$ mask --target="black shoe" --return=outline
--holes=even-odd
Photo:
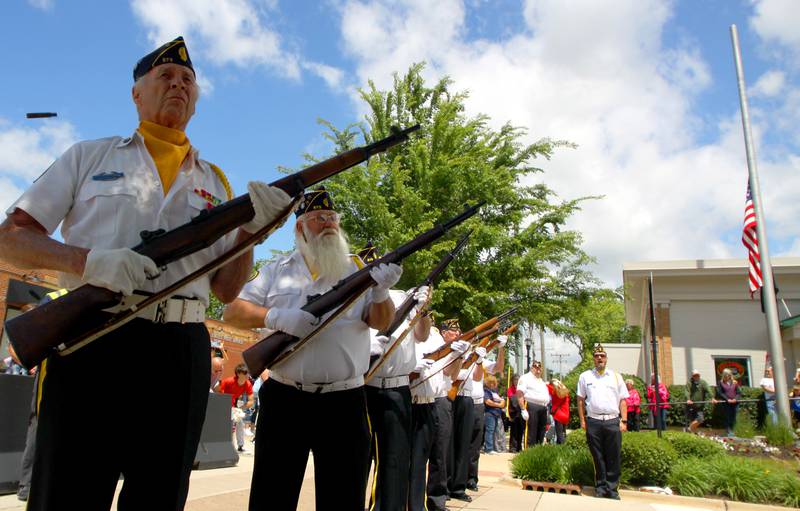
[[[470,502],[473,500],[471,496],[468,495],[464,492],[460,492],[458,493],[451,493],[450,496],[451,498],[459,500],[466,502]]]
[[[614,492],[615,493],[610,493],[605,495],[606,498],[614,500],[620,500],[620,497],[618,493]]]
[[[466,485],[466,487],[467,489],[473,491],[479,491],[479,488],[477,484],[473,483],[470,483]]]
[[[239,452],[245,452],[245,448],[244,450],[243,446],[239,446],[237,450]]]

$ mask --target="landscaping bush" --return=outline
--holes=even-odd
[[[725,451],[724,447],[718,442],[689,433],[668,431],[664,433],[663,438],[667,440],[676,452],[680,458],[687,458],[691,457],[702,458],[706,458],[715,456]]]
[[[512,468],[512,475],[516,478],[533,481],[554,482],[565,484],[570,483],[569,464],[570,457],[574,454],[571,450],[561,445],[537,445],[524,450],[512,458],[511,464]]]
[[[632,432],[623,434],[622,443],[622,471],[621,482],[628,484],[665,486],[671,468],[677,460],[677,453],[666,439],[659,439],[654,432]]]
[[[588,447],[585,430],[580,429],[576,429],[568,434],[564,445],[571,449],[578,450],[584,450],[588,452]]]
[[[740,406],[737,411],[737,415],[736,422],[734,426],[734,435],[741,438],[753,438],[756,434],[756,428],[755,423],[747,409],[745,409]]]
[[[777,479],[776,475],[769,466],[754,459],[732,456],[719,456],[701,463],[707,464],[707,471],[711,476],[711,482],[714,494],[728,497],[734,500],[755,503],[766,503],[777,499],[775,484]]]
[[[595,474],[593,460],[587,448],[579,450],[574,450],[568,453],[568,468],[570,483],[585,486],[594,486],[595,482],[594,478]]]
[[[777,482],[774,488],[776,494],[775,501],[779,504],[790,507],[800,507],[800,479],[796,474],[787,472],[776,476]]]
[[[679,460],[672,468],[672,470],[667,479],[667,484],[669,488],[681,495],[699,497],[704,497],[712,492],[713,487],[712,476],[708,468],[707,464],[693,458]]]
[[[782,424],[773,424],[770,420],[765,421],[764,432],[768,444],[774,446],[781,446],[785,447],[793,444],[795,437],[792,429]]]

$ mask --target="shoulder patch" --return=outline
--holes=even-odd
[[[361,259],[361,258],[356,255],[351,255],[350,257],[356,265],[359,270],[363,268],[365,264]]]
[[[228,180],[223,171],[219,167],[212,163],[208,162],[209,165],[216,175],[221,182],[226,192],[227,200],[231,200],[233,197],[233,192]]]

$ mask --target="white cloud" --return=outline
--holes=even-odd
[[[77,141],[77,137],[74,126],[68,122],[56,120],[46,121],[37,127],[20,126],[0,119],[0,211],[4,211],[21,193],[21,187],[32,182],[59,156],[71,145]]]
[[[53,0],[28,0],[29,5],[41,10],[48,11],[52,10],[54,6]]]
[[[784,89],[786,81],[786,76],[784,72],[779,70],[770,70],[762,75],[753,86],[750,92],[754,96],[763,96],[772,97],[781,93]]]
[[[289,79],[300,80],[303,70],[307,70],[323,78],[328,85],[335,89],[339,88],[343,73],[332,66],[308,61],[282,37],[281,33],[269,23],[272,14],[277,8],[276,1],[270,0],[131,0],[132,11],[147,28],[148,40],[154,47],[179,35],[183,35],[192,54],[202,55],[204,59],[219,66],[232,64],[241,68],[260,66],[270,69]]]
[[[593,1],[529,0],[521,11],[526,27],[499,40],[468,40],[464,28],[467,8],[460,2],[385,1],[368,3],[352,0],[342,3],[341,33],[345,49],[355,58],[361,83],[371,78],[381,89],[391,85],[391,72],[404,72],[412,62],[429,61],[428,78],[451,75],[457,89],[471,92],[467,104],[470,114],[487,113],[497,126],[507,121],[529,128],[529,141],[545,136],[577,142],[577,150],[560,150],[550,162],[541,162],[547,172],[532,179],[545,181],[565,198],[605,194],[604,200],[588,202],[570,223],[584,234],[586,251],[598,258],[597,274],[610,285],[619,285],[623,261],[657,259],[744,257],[744,250],[730,234],[741,228],[747,174],[737,102],[722,119],[703,119],[694,112],[698,94],[711,84],[711,73],[698,48],[684,40],[675,47],[665,47],[662,30],[671,17],[670,4],[654,0],[619,0],[611,10],[607,4]],[[791,221],[800,215],[800,206],[788,195],[800,186],[800,179],[786,154],[762,163],[763,192],[779,237],[800,234]],[[759,137],[761,124],[769,116],[753,108],[754,129]],[[773,76],[759,85],[765,93],[777,87]],[[717,136],[709,143],[707,132],[717,130]],[[800,106],[800,93],[793,103]]]
[[[752,27],[763,39],[769,42],[777,42],[793,53],[796,58],[800,58],[800,32],[797,28],[800,23],[800,10],[797,3],[793,0],[751,0],[755,14],[750,21]]]

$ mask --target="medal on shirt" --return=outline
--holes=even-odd
[[[223,201],[206,190],[201,188],[195,188],[193,192],[202,198],[206,201],[206,209],[210,209],[222,203]]]

